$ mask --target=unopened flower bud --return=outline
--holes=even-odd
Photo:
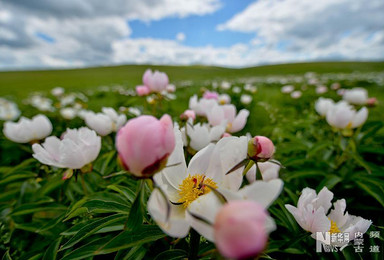
[[[256,136],[254,137],[248,141],[248,155],[251,159],[259,161],[264,161],[270,159],[273,155],[275,151],[275,148],[273,142],[268,138],[264,136]]]
[[[268,232],[266,228],[266,221],[268,216],[264,208],[258,203],[251,201],[231,201],[223,206],[215,217],[214,231],[215,243],[220,253],[225,257],[239,259],[251,257],[254,257],[261,253],[267,244],[268,236]]]
[[[129,120],[126,125],[119,130],[116,139],[116,146],[119,154],[119,158],[125,168],[131,173],[137,177],[144,178],[150,177],[165,167],[168,157],[172,152],[175,146],[175,139],[172,121],[169,115],[165,115],[159,120],[152,116],[145,115]]]

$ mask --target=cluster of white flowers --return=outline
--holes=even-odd
[[[13,120],[17,119],[20,115],[21,113],[17,105],[13,102],[7,100],[3,98],[0,98],[0,120]]]

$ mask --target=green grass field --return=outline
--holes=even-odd
[[[249,68],[236,69],[202,66],[162,66],[140,65],[130,65],[110,67],[100,67],[80,69],[60,70],[15,71],[7,72],[0,72],[0,96],[13,95],[20,97],[25,97],[30,91],[37,91],[48,90],[56,86],[60,86],[72,90],[76,90],[104,85],[112,85],[117,84],[133,87],[141,83],[141,77],[146,68],[150,68],[166,72],[169,76],[170,80],[175,83],[185,80],[193,80],[197,82],[204,80],[226,79],[231,80],[247,77],[274,75],[301,74],[310,71],[318,73],[351,73],[356,71],[361,72],[380,72],[384,71],[384,62],[321,62],[317,63],[305,63],[262,66]]]

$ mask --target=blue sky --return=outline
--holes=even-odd
[[[235,1],[223,1],[222,7],[217,12],[203,16],[192,16],[184,18],[166,18],[162,20],[148,22],[137,20],[128,22],[132,30],[131,38],[150,38],[167,39],[171,40],[175,39],[178,33],[184,33],[186,37],[183,43],[188,46],[203,46],[210,45],[218,47],[229,47],[234,44],[248,42],[254,37],[251,33],[247,33],[230,31],[218,31],[216,28],[217,25],[225,22],[230,19],[233,15],[245,9],[250,3],[255,2],[250,0]]]
[[[320,1],[300,0],[153,0],[68,0],[64,1],[48,0],[25,1],[21,0],[2,0],[0,4],[0,69],[52,68],[126,64],[153,64],[182,65],[197,64],[230,67],[245,67],[269,64],[326,60],[384,60],[384,0],[324,0]]]

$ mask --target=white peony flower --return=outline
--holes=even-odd
[[[14,142],[21,143],[28,143],[28,142],[40,140],[51,134],[52,130],[52,125],[49,119],[44,115],[39,114],[30,119],[23,117],[22,116],[18,122],[5,122],[3,130],[4,135],[9,139]]]
[[[70,120],[74,119],[77,115],[78,113],[76,109],[69,107],[64,108],[60,109],[60,115],[65,119]]]
[[[246,94],[242,94],[240,98],[240,102],[245,105],[247,105],[251,103],[252,101],[252,96]]]
[[[31,105],[41,111],[54,111],[55,109],[52,105],[53,101],[50,99],[39,95],[35,95],[31,97],[30,102]]]
[[[234,133],[239,131],[243,129],[247,121],[249,114],[249,110],[245,109],[240,110],[236,116],[236,107],[232,104],[220,106],[216,104],[208,113],[207,116],[209,123],[213,126],[215,126],[224,124],[228,125],[226,131],[230,133]]]
[[[213,99],[207,99],[201,98],[199,101],[197,95],[194,95],[190,98],[189,103],[189,109],[194,110],[197,115],[202,116],[207,116],[207,115],[212,108],[217,104],[217,100]]]
[[[231,88],[231,83],[227,81],[223,81],[223,83],[222,81],[220,87],[225,90],[227,90]]]
[[[0,120],[14,120],[19,117],[21,113],[18,107],[15,103],[2,98],[0,98]]]
[[[368,93],[366,89],[362,88],[354,88],[352,89],[347,89],[343,94],[343,100],[344,100],[351,104],[358,105],[363,105],[367,103],[368,97]]]
[[[207,124],[201,124],[199,123],[192,126],[191,124],[194,120],[189,120],[189,122],[186,126],[186,132],[184,128],[184,134],[188,135],[190,139],[189,146],[196,151],[198,151],[202,149],[211,143],[220,140],[226,129],[224,125],[219,125],[212,127],[211,127]],[[186,141],[184,144],[187,145]]]
[[[343,101],[339,101],[327,111],[326,118],[327,122],[333,127],[340,129],[351,129],[356,128],[362,125],[367,120],[368,114],[368,109],[365,107],[361,108],[358,112],[351,106],[347,102]]]
[[[294,89],[294,86],[290,85],[285,85],[287,86],[283,86],[281,89],[281,92],[285,94],[291,93]]]
[[[316,102],[315,105],[315,110],[316,110],[318,114],[325,117],[329,109],[331,109],[334,105],[335,104],[333,100],[332,99],[320,97]]]
[[[64,88],[60,87],[56,87],[51,90],[51,94],[54,96],[59,96],[63,95],[65,91]]]
[[[213,227],[206,224],[194,217],[197,215],[213,223],[216,215],[218,211],[223,205],[221,201],[209,187],[215,188],[224,195],[227,200],[239,200],[243,199],[254,200],[266,207],[278,196],[282,188],[282,180],[275,180],[271,182],[257,182],[244,188],[239,191],[242,181],[242,167],[228,175],[224,174],[240,161],[246,157],[247,137],[229,137],[221,139],[216,145],[210,144],[206,147],[198,152],[191,160],[188,167],[186,166],[180,130],[175,129],[176,145],[175,149],[168,160],[168,164],[173,166],[164,168],[161,172],[155,175],[154,178],[156,183],[166,195],[170,202],[170,210],[168,219],[167,202],[158,189],[153,191],[148,202],[148,210],[152,217],[164,232],[173,237],[184,237],[188,234],[190,227],[192,227],[210,241],[214,241],[213,231]]]
[[[217,100],[219,104],[223,105],[225,104],[229,104],[231,101],[231,97],[227,94],[221,94],[219,95]]]
[[[34,151],[33,157],[44,164],[61,168],[80,169],[96,159],[101,149],[101,138],[97,136],[96,132],[86,127],[84,127],[77,129],[68,129],[64,135],[62,140],[54,136],[47,137],[42,145],[38,144],[34,144],[32,147],[33,153]]]
[[[293,215],[297,222],[303,229],[312,233],[312,237],[316,239],[316,232],[330,232],[331,234],[340,233],[349,233],[349,239],[350,241],[356,238],[355,236],[357,232],[364,233],[367,231],[372,222],[361,217],[350,215],[346,212],[346,203],[344,199],[339,200],[333,203],[334,209],[333,208],[327,216],[327,213],[331,207],[331,201],[333,198],[333,193],[326,188],[325,186],[317,195],[315,190],[308,188],[303,189],[302,194],[299,199],[297,207],[286,204],[285,206],[289,212]],[[346,243],[335,242],[334,245],[341,246]]]
[[[291,93],[291,98],[296,99],[300,98],[302,96],[302,92],[298,90],[294,91]]]
[[[112,132],[116,132],[125,124],[127,120],[126,115],[122,114],[120,115],[112,108],[102,107],[102,113],[88,112],[85,116],[85,122],[87,126],[96,131],[99,135],[104,136],[108,135]]]

